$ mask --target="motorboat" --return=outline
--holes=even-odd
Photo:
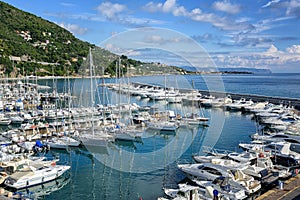
[[[209,120],[209,118],[203,117],[195,113],[193,113],[182,117],[181,120],[181,124],[184,123],[182,124],[186,123],[190,125],[207,125],[207,124]]]
[[[296,135],[291,135],[283,133],[276,133],[265,135],[263,135],[256,133],[250,136],[254,140],[260,140],[265,142],[266,143],[277,142],[284,141],[292,143],[296,143],[300,144],[300,136]]]
[[[229,104],[226,104],[226,108],[229,110],[245,110],[245,108],[254,104],[254,102],[250,99],[251,100],[247,100],[244,98],[239,99],[241,100],[236,100]]]
[[[11,119],[5,116],[4,114],[0,113],[0,125],[5,126],[7,126],[11,123]]]
[[[194,182],[201,187],[206,188],[211,187],[215,190],[216,190],[223,195],[222,196],[226,198],[227,199],[243,199],[247,198],[247,196],[245,190],[240,188],[234,187],[231,185],[229,183],[228,177],[224,177],[220,176],[221,177],[217,177],[215,180],[211,181],[205,181],[193,180],[193,182]]]
[[[263,150],[267,152],[271,152],[272,153],[272,157],[271,158],[274,164],[277,165],[281,165],[287,167],[295,167],[300,166],[300,144],[287,142],[283,141],[285,142],[274,142],[267,144],[256,144],[240,143],[239,146],[243,149],[253,153],[259,153]]]
[[[63,136],[61,137],[53,137],[50,139],[44,142],[46,143],[46,144],[50,146],[50,148],[61,149],[66,149],[70,147],[78,147],[80,144],[81,143],[73,138],[67,136]]]
[[[182,184],[178,184],[178,187],[180,187],[176,189],[172,189],[164,188],[164,191],[167,196],[172,198],[174,200],[209,200],[214,198],[214,197],[219,199],[220,200],[224,200],[228,199],[220,192],[214,189],[211,185],[207,185],[207,186],[201,188],[201,187],[189,185],[185,183],[180,183]]]
[[[62,175],[68,170],[70,169],[70,166],[64,165],[56,165],[54,161],[53,164],[49,165],[39,164],[41,163],[36,163],[28,165],[24,165],[23,168],[17,171],[11,175],[5,180],[4,184],[9,187],[17,189],[27,188],[36,185],[42,184],[58,178]]]
[[[209,156],[209,159],[207,159],[207,162],[227,167],[231,167],[238,168],[242,170],[242,172],[255,178],[259,180],[263,183],[269,184],[273,183],[278,180],[279,176],[278,177],[279,173],[274,173],[267,168],[267,165],[272,167],[272,163],[271,159],[269,159],[265,158],[263,163],[259,160],[250,160],[247,162],[241,162],[237,160],[232,159],[230,156],[225,156],[221,157],[217,156]],[[197,161],[205,160],[206,159],[202,158],[204,156],[196,156],[193,158]]]
[[[162,132],[176,132],[176,131],[179,127],[176,122],[162,121],[155,121],[153,122],[147,122],[146,124],[148,129],[156,130]]]
[[[178,165],[178,168],[185,173],[190,180],[214,180],[218,177],[220,176],[229,177],[229,183],[234,186],[237,187],[244,189],[248,193],[246,194],[251,194],[256,192],[260,190],[261,186],[260,181],[256,180],[251,176],[245,174],[242,170],[238,168],[228,167],[223,166],[210,163],[202,163],[200,164],[188,164]]]

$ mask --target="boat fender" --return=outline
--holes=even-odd
[[[259,154],[259,158],[263,158],[264,156],[263,152],[260,152]]]
[[[218,198],[218,194],[219,194],[218,190],[214,189],[213,192],[213,199],[215,200],[216,199],[217,200]]]
[[[12,192],[8,192],[7,196],[8,198],[12,198],[13,197],[13,193]]]

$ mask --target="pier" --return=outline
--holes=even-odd
[[[267,192],[255,199],[258,200],[275,200],[273,199],[282,200],[288,200],[297,198],[300,194],[300,175],[295,176],[283,182],[283,188],[281,188],[277,187],[267,191]]]
[[[289,106],[292,106],[298,110],[300,110],[300,99],[295,98],[281,97],[276,97],[260,95],[250,94],[241,94],[226,92],[211,91],[203,90],[197,90],[195,91],[199,91],[202,95],[213,96],[217,98],[222,98],[227,96],[230,95],[233,100],[237,100],[242,98],[249,99],[250,99],[255,102],[267,102],[275,104],[281,104]],[[138,86],[154,86],[160,88],[165,88],[161,86],[147,84],[135,82],[133,85]],[[180,89],[179,87],[179,91],[183,93],[190,93],[196,90],[188,89]]]

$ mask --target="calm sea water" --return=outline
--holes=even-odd
[[[68,199],[73,200],[78,199],[138,199],[141,197],[146,200],[155,199],[163,194],[162,188],[174,186],[186,177],[177,168],[177,163],[192,163],[192,155],[200,153],[201,154],[203,146],[211,146],[215,143],[215,148],[225,149],[233,151],[239,151],[238,146],[239,142],[246,142],[250,140],[249,135],[256,131],[255,122],[251,121],[251,117],[238,112],[234,113],[229,113],[222,110],[214,109],[206,110],[209,116],[215,120],[217,124],[224,119],[224,123],[220,133],[215,133],[215,127],[200,128],[193,131],[184,129],[180,129],[176,135],[154,135],[149,138],[143,139],[143,143],[119,143],[112,146],[110,150],[111,156],[109,156],[110,161],[115,162],[120,161],[118,156],[114,157],[114,153],[120,154],[120,150],[123,151],[134,152],[141,151],[145,153],[145,157],[150,156],[136,163],[142,168],[146,168],[153,167],[154,171],[150,171],[143,173],[136,173],[134,168],[131,172],[123,172],[105,165],[97,159],[97,154],[88,151],[84,149],[73,149],[69,151],[60,151],[52,150],[50,153],[60,157],[60,163],[69,164],[72,166],[70,174],[70,179],[69,183],[59,190],[51,193],[43,198],[48,199]],[[156,150],[168,145],[171,140],[176,140],[175,145],[164,149],[163,153],[159,152],[156,155]],[[180,150],[184,141],[190,144],[186,150]],[[179,158],[173,157],[174,150],[182,153]],[[174,161],[169,164],[166,160],[172,156]],[[192,141],[186,141],[192,139],[191,134],[196,134]],[[156,164],[161,162],[162,165]],[[114,151],[115,148],[119,149]]]
[[[140,196],[145,200],[158,199],[156,198],[163,195],[162,187],[169,187],[174,186],[185,178],[184,174],[177,169],[177,163],[192,163],[192,155],[202,153],[203,147],[207,146],[234,151],[240,151],[237,146],[241,142],[246,142],[250,140],[249,136],[256,131],[256,126],[255,121],[251,120],[251,116],[242,114],[239,112],[230,112],[219,109],[204,109],[204,115],[210,118],[210,122],[209,127],[200,127],[196,129],[179,128],[177,135],[162,135],[149,132],[145,132],[143,142],[127,143],[117,143],[100,152],[94,153],[82,148],[72,149],[68,151],[60,151],[52,150],[48,153],[60,157],[60,163],[71,165],[69,182],[60,189],[42,197],[45,199],[63,199],[67,200],[96,199],[139,199]],[[300,98],[300,74],[272,74],[270,75],[225,75],[220,77],[215,75],[199,76],[170,76],[140,77],[131,78],[132,81],[171,86],[176,87],[218,90],[219,89],[229,92],[240,93],[245,93],[296,98]],[[183,107],[176,105],[172,105],[168,108],[178,111],[192,110],[192,107]],[[66,89],[64,80],[57,80],[57,88],[61,91]],[[105,94],[110,99],[119,99],[105,89]],[[149,105],[149,102],[140,102],[132,97],[130,101],[138,103],[142,105]],[[41,83],[51,86],[51,81],[42,80]],[[123,102],[129,101],[127,96],[121,96]],[[114,82],[114,79],[106,79],[105,82]],[[75,80],[75,84],[83,85],[85,84]],[[103,94],[101,87],[99,92]],[[54,186],[60,187],[58,183]],[[71,86],[74,82],[71,79]],[[119,165],[119,169],[115,167]],[[109,165],[102,163],[109,163]],[[114,165],[111,163],[118,163]]]

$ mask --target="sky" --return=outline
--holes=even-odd
[[[300,73],[300,0],[216,0],[143,0],[111,1],[89,0],[32,0],[28,1],[12,0],[5,0],[4,2],[48,20],[57,24],[73,33],[77,38],[94,44],[118,54],[123,54],[135,59],[157,62],[179,66],[219,67],[245,67],[266,68],[276,72]]]

